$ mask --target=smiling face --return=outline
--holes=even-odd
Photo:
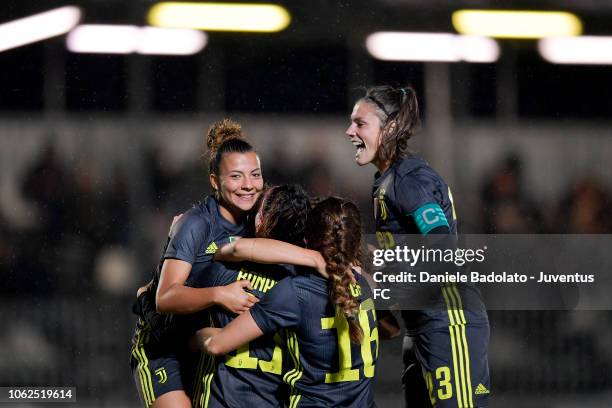
[[[377,115],[375,106],[363,100],[359,100],[355,105],[351,117],[351,123],[345,132],[356,149],[355,159],[357,164],[361,166],[371,163],[380,169],[377,158],[377,151],[381,141],[380,135],[381,133],[381,123],[380,119]]]
[[[224,155],[219,166],[219,174],[210,174],[210,180],[211,184],[218,193],[220,204],[220,210],[223,216],[230,221],[236,223],[247,211],[251,210],[263,188],[263,180],[261,172],[259,158],[255,152],[248,152],[246,153],[228,153]]]

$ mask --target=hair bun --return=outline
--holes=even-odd
[[[214,123],[208,130],[206,141],[206,145],[210,155],[213,155],[224,142],[235,139],[244,140],[245,138],[242,132],[241,125],[230,119],[226,118]]]

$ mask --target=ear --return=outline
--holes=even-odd
[[[381,130],[379,133],[378,144],[378,148],[382,143],[386,136],[393,133],[398,123],[394,120],[390,121],[385,127],[381,128]]]
[[[219,181],[216,174],[212,173],[209,175],[209,179],[210,183],[215,191],[216,192],[220,191],[219,190]]]

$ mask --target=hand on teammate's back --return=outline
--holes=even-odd
[[[258,298],[249,293],[244,289],[251,289],[250,281],[246,280],[240,280],[225,286],[218,288],[218,299],[217,303],[232,313],[240,314],[250,309],[253,305],[259,301]]]

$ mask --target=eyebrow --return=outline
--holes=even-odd
[[[230,170],[229,173],[240,173],[240,174],[244,173],[243,171],[239,170]],[[248,171],[249,172],[251,173],[257,171],[261,171],[261,168],[259,167],[257,168],[256,168],[252,170]]]

